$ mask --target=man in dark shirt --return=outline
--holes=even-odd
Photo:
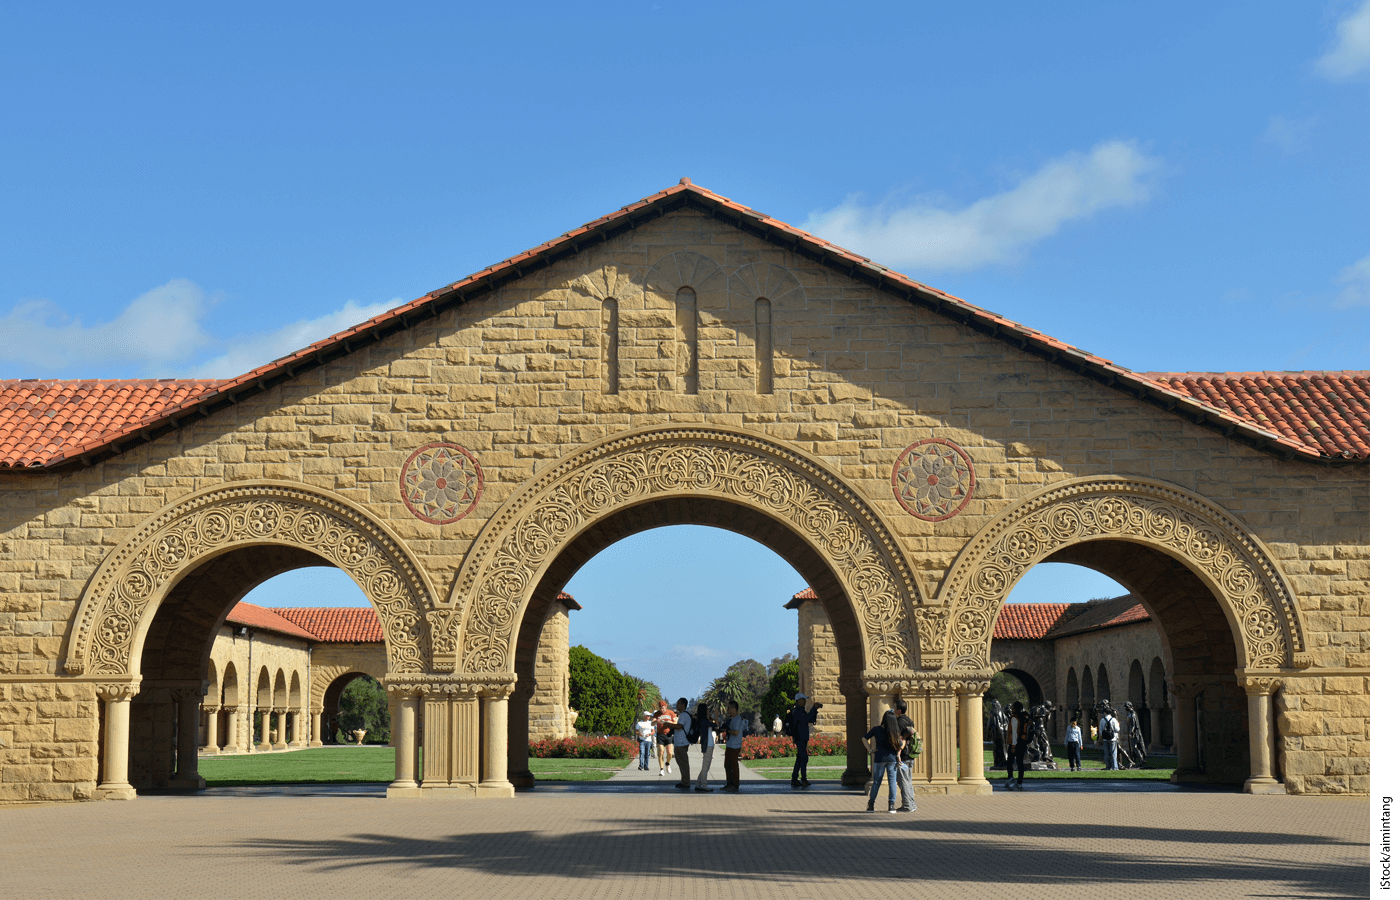
[[[906,813],[917,811],[917,806],[912,779],[912,766],[913,758],[910,754],[911,740],[914,734],[915,724],[907,714],[907,703],[901,698],[897,698],[893,706],[898,715],[897,722],[902,745],[899,755],[899,763],[897,771],[901,804],[897,811]]]
[[[901,747],[896,745],[898,734],[896,729],[894,741],[891,737],[891,731],[896,728],[896,719],[887,713],[878,724],[864,735],[864,742],[868,751],[872,753],[872,781],[866,812],[873,812],[882,779],[888,778],[888,812],[896,813],[896,790],[898,762],[898,754]]]
[[[811,728],[817,717],[818,710],[822,707],[821,703],[811,703],[810,710],[808,697],[799,691],[795,699],[796,706],[789,711],[785,728],[792,737],[796,748],[796,760],[792,771],[791,788],[808,787],[810,783],[807,778],[808,754],[808,744],[811,733]]]

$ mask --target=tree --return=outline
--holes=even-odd
[[[1030,704],[1028,694],[1024,685],[1014,676],[1004,672],[997,672],[991,679],[990,687],[984,697],[984,703],[989,705],[992,700],[999,700],[1004,708],[1009,708],[1012,702],[1018,700],[1027,708]]]
[[[786,653],[781,656],[772,659],[768,665],[766,670],[770,680],[780,667],[787,663],[797,661],[792,653]]]
[[[768,676],[765,667],[754,659],[746,659],[731,665],[723,675],[714,680],[700,699],[710,704],[711,718],[717,721],[725,715],[728,702],[732,700],[739,706],[740,714],[746,719],[751,720],[760,712],[762,699],[768,687]]]
[[[762,715],[764,724],[769,726],[775,717],[781,718],[795,703],[794,697],[798,691],[799,679],[799,665],[797,661],[787,661],[779,664],[772,674],[768,687],[762,699]]]
[[[643,711],[654,711],[659,708],[660,703],[663,698],[658,686],[651,682],[623,671],[623,678],[627,681],[629,694],[634,699],[633,710],[633,722],[638,721]]]
[[[365,740],[372,743],[387,742],[390,736],[390,724],[386,691],[376,680],[368,676],[360,676],[348,684],[342,692],[338,711],[339,729],[345,736],[362,727],[366,732]]]
[[[575,726],[580,732],[616,735],[630,735],[633,729],[636,694],[634,683],[621,673],[613,663],[594,654],[584,646],[570,647],[569,678],[570,693],[569,706],[580,713]]]

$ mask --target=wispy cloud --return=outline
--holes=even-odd
[[[187,360],[213,342],[200,323],[212,301],[194,282],[178,278],[137,297],[111,321],[89,325],[65,312],[50,300],[23,301],[0,321],[0,360],[20,366],[38,376],[85,366],[97,371],[105,367],[141,364],[159,368]]]
[[[191,280],[175,279],[134,299],[110,321],[88,324],[49,300],[22,301],[0,320],[0,363],[29,377],[114,377],[134,372],[147,377],[187,376],[230,377],[260,366],[379,314],[401,303],[398,298],[380,303],[346,302],[340,309],[318,317],[298,320],[271,331],[226,337],[209,333],[204,320],[217,301]]]
[[[1325,78],[1335,81],[1342,81],[1369,69],[1370,1],[1366,0],[1352,13],[1338,22],[1332,41],[1326,51],[1315,63],[1315,71]]]
[[[1302,148],[1305,144],[1308,133],[1318,124],[1319,120],[1316,116],[1300,119],[1296,119],[1276,114],[1271,119],[1262,137],[1265,142],[1273,144],[1286,152]]]
[[[924,197],[901,206],[891,202],[865,206],[853,195],[837,208],[810,215],[802,228],[885,264],[945,271],[967,270],[1017,260],[1030,245],[1056,234],[1064,225],[1109,209],[1144,203],[1150,194],[1148,178],[1158,163],[1130,142],[1113,141],[1100,144],[1087,153],[1072,152],[1049,162],[1008,191],[984,198],[958,210]]]
[[[1333,282],[1342,287],[1333,304],[1339,308],[1348,308],[1370,304],[1370,259],[1369,254],[1340,270]]]
[[[196,366],[192,372],[199,377],[232,377],[272,361],[376,316],[402,303],[399,298],[379,303],[361,304],[356,301],[348,301],[338,310],[316,318],[298,320],[272,332],[243,335],[225,342],[225,352]]]

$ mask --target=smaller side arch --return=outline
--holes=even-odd
[[[1104,701],[1113,702],[1113,696],[1107,668],[1104,663],[1100,663],[1098,667],[1096,690],[1096,696],[1099,701]]]

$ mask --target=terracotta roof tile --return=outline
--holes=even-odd
[[[1312,432],[1311,420],[1301,414],[1312,410],[1300,400],[1286,431],[1276,430],[1275,415],[1236,411],[1123,367],[876,264],[868,259],[687,181],[665,189],[556,238],[273,362],[207,389],[208,382],[185,382],[196,386],[182,399],[171,397],[152,402],[138,415],[128,407],[101,422],[77,419],[65,404],[43,403],[37,408],[40,416],[56,408],[65,425],[41,429],[37,434],[5,442],[8,432],[0,425],[0,467],[52,467],[80,457],[121,452],[128,445],[179,426],[199,415],[232,404],[488,292],[618,232],[678,206],[693,206],[744,230],[797,248],[800,252],[884,289],[1110,386],[1281,456],[1318,460],[1357,460],[1355,453],[1330,453],[1327,442]],[[1353,415],[1360,415],[1353,403],[1334,388],[1338,403]],[[91,382],[52,382],[62,390]],[[101,417],[108,404],[96,403],[94,415]],[[1322,404],[1318,411],[1330,423],[1334,419]],[[1337,417],[1348,421],[1339,407]],[[0,420],[7,412],[0,404]]]
[[[1128,594],[1117,598],[1086,604],[1074,604],[1079,608],[1072,617],[1068,618],[1046,635],[1052,640],[1074,634],[1131,624],[1150,620],[1150,615],[1136,595]]]
[[[0,467],[40,467],[65,456],[72,448],[106,441],[186,403],[210,395],[224,382],[217,380],[84,380],[80,381],[0,380]]]
[[[1200,373],[1141,373],[1145,377],[1176,391],[1308,446],[1329,458],[1369,458],[1369,403],[1370,375],[1368,371],[1306,372]]]
[[[805,601],[818,599],[816,593],[809,587],[794,594],[790,600],[784,606],[784,608],[791,609],[797,609]]]
[[[993,638],[998,640],[1017,639],[1039,640],[1043,638],[1062,620],[1073,615],[1070,611],[1076,604],[1062,603],[1006,603],[1002,608],[995,622]]]
[[[322,642],[365,643],[378,643],[383,641],[383,632],[375,610],[367,607],[349,608],[277,608],[273,611],[311,633],[315,640]]]
[[[226,618],[225,622],[240,625],[244,625],[258,630],[271,631],[311,641],[321,640],[317,636],[295,622],[280,614],[287,611],[270,609],[239,601]]]

